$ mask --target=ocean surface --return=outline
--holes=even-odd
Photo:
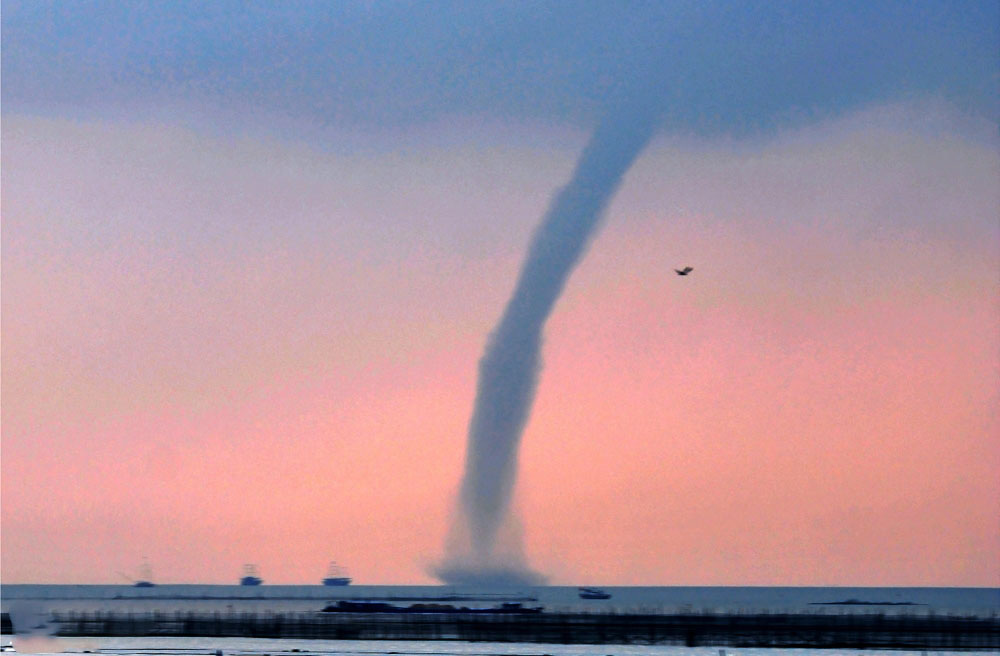
[[[470,607],[487,607],[514,600],[553,611],[625,612],[706,612],[745,613],[770,612],[939,614],[988,617],[1000,615],[1000,588],[729,587],[601,587],[612,596],[607,600],[581,600],[576,587],[554,586],[481,589],[449,586],[350,586],[342,587],[271,585],[252,586],[202,585],[158,585],[149,589],[125,585],[46,585],[0,584],[0,607],[11,615],[16,633],[12,640],[18,652],[27,653],[185,654],[215,654],[218,649],[227,655],[296,653],[332,655],[393,654],[576,656],[650,654],[664,656],[754,656],[794,656],[814,652],[810,650],[618,645],[545,645],[522,643],[468,643],[449,641],[326,641],[220,638],[53,638],[48,620],[51,613],[73,611],[172,612],[189,610],[283,612],[320,610],[327,602],[345,599],[386,600],[403,605],[428,600]],[[874,654],[879,652],[853,649],[822,651],[827,656]],[[907,651],[882,652],[904,656]],[[841,605],[843,601],[864,602]],[[950,654],[936,651],[927,654]]]

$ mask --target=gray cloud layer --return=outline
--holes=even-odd
[[[1000,48],[1000,7],[994,2],[780,2],[551,2],[515,3],[221,2],[184,4],[154,1],[74,3],[8,0],[3,9],[2,65],[4,106],[15,111],[117,112],[132,116],[184,110],[202,115],[221,111],[243,119],[380,126],[439,120],[459,114],[591,124],[615,103],[623,80],[641,78],[668,103],[667,126],[714,132],[761,128],[795,116],[823,115],[863,104],[919,94],[940,94],[996,118],[998,112],[997,55]]]

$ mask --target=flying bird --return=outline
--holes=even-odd
[[[681,276],[685,276],[689,274],[693,269],[692,267],[688,266],[682,269],[675,269],[676,273]]]

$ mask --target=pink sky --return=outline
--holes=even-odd
[[[403,148],[339,154],[281,141],[200,134],[167,125],[93,123],[5,116],[3,128],[3,307],[2,578],[4,582],[114,583],[148,557],[160,582],[234,583],[244,562],[256,562],[268,583],[315,583],[331,558],[346,564],[358,583],[426,583],[428,565],[439,558],[459,478],[480,350],[512,287],[530,232],[569,171],[586,135],[483,132],[465,140],[429,131]],[[523,442],[518,500],[529,561],[556,583],[676,585],[1000,585],[1000,398],[1000,164],[994,130],[969,123],[944,106],[881,107],[753,142],[659,138],[631,172],[591,250],[574,275],[548,326],[539,396]],[[695,268],[686,280],[671,271],[684,264]]]

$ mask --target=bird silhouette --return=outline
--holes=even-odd
[[[682,269],[675,269],[676,273],[681,276],[685,276],[689,274],[693,269],[692,267],[688,266]]]

